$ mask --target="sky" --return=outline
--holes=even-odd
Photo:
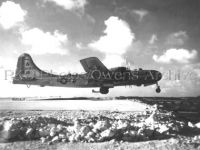
[[[83,96],[97,97],[103,95],[91,93],[92,89],[48,87],[43,87],[32,86],[28,88],[24,85],[12,85],[12,79],[16,66],[18,56],[24,53],[29,53],[32,57],[35,63],[40,69],[55,73],[84,72],[79,60],[84,58],[93,56],[97,57],[109,68],[120,66],[127,66],[132,69],[136,69],[140,68],[152,70],[157,70],[163,73],[163,78],[159,83],[162,91],[159,95],[155,91],[156,86],[142,87],[114,87],[107,96],[198,96],[200,91],[200,32],[199,28],[200,24],[200,0],[133,0],[33,0],[0,0],[0,83],[1,97],[10,96],[62,96],[66,97]]]

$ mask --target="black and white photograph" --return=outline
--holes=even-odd
[[[73,150],[151,150],[195,150],[200,149],[200,0],[0,0],[0,150],[62,150],[66,149]]]

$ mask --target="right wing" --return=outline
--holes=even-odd
[[[96,57],[91,57],[84,59],[80,60],[80,62],[82,65],[85,71],[88,73],[92,70],[96,70],[96,69],[100,71],[101,72],[107,72],[109,71],[103,63]]]

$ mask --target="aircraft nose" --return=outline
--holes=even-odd
[[[158,71],[156,71],[156,79],[157,81],[161,80],[162,76],[162,73]]]

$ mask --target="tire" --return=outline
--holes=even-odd
[[[160,93],[161,91],[160,87],[156,88],[156,93]]]
[[[109,88],[101,87],[100,89],[100,93],[103,94],[108,94],[109,90]]]

